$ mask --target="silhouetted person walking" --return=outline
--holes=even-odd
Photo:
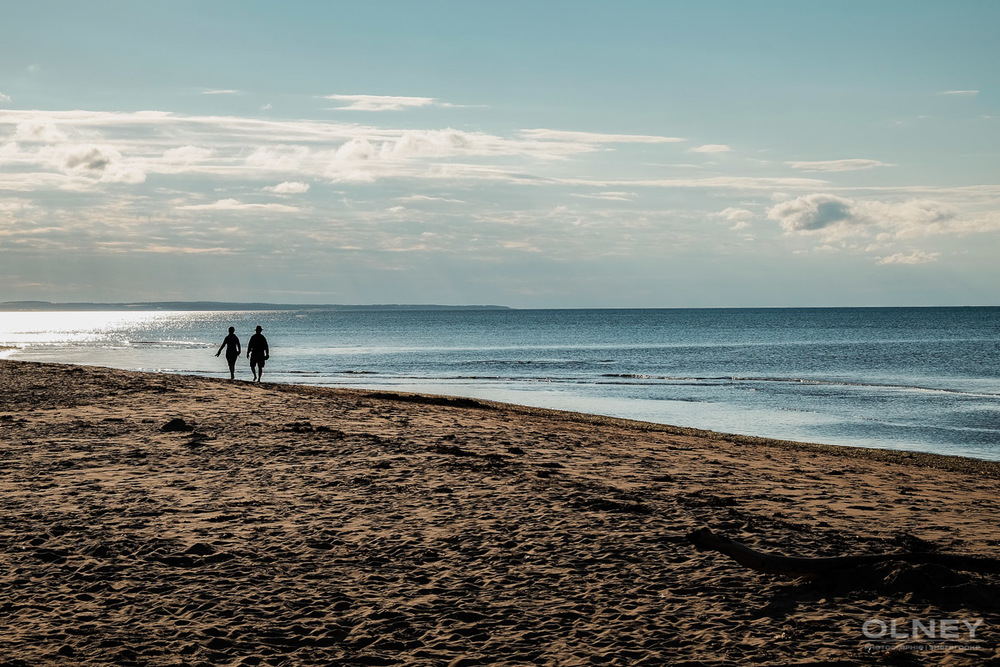
[[[229,327],[229,332],[215,356],[219,357],[224,347],[226,350],[226,359],[228,363],[231,374],[231,379],[235,379],[235,364],[241,353],[241,346],[239,338],[236,336],[234,327]]]
[[[259,324],[256,328],[256,333],[250,337],[247,346],[247,356],[250,360],[250,365],[255,381],[260,382],[265,362],[269,357],[269,349],[267,339],[261,334],[262,328]]]

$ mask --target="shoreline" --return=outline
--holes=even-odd
[[[335,391],[365,391],[369,397],[435,405],[457,405],[490,409],[500,409],[522,414],[581,423],[608,425],[633,430],[695,437],[728,442],[736,444],[783,448],[803,452],[820,452],[831,455],[926,467],[959,472],[980,474],[1000,479],[1000,462],[957,455],[949,455],[907,450],[899,450],[805,442],[721,432],[596,414],[545,408],[458,396],[377,390],[357,390],[349,388],[317,388]],[[308,385],[283,384],[278,386],[296,387]]]
[[[300,384],[285,382],[264,382],[266,386],[324,390],[332,392],[357,392],[375,397],[420,402],[416,397],[424,397],[429,405],[442,399],[470,406],[478,406],[516,410],[524,414],[576,420],[582,423],[600,423],[642,430],[710,438],[740,444],[748,444],[826,452],[841,456],[871,459],[891,463],[910,463],[938,469],[987,474],[1000,479],[1000,460],[983,459],[955,454],[942,454],[917,450],[895,449],[802,441],[749,435],[613,416],[543,407],[458,395],[386,389]],[[2,355],[6,351],[16,351],[23,348],[0,346],[0,359],[18,363],[63,366],[78,366],[156,375],[161,374],[156,371],[136,371],[92,364],[82,364],[11,359]],[[203,379],[227,384],[234,381],[221,377],[191,373],[168,373],[172,375]],[[238,379],[234,382],[252,383]]]
[[[822,452],[850,458],[860,458],[891,463],[902,463],[960,472],[973,472],[1000,479],[1000,461],[957,455],[940,454],[915,450],[892,449],[800,441],[732,433],[590,413],[539,407],[522,404],[456,395],[364,388],[271,382],[262,385],[281,391],[328,392],[334,396],[342,394],[433,405],[449,405],[490,409],[500,409],[523,414],[584,423],[609,425],[636,430],[706,438],[741,444],[777,447],[795,450]],[[162,375],[152,371],[134,371],[103,366],[53,362],[23,361],[10,359],[15,363],[62,366],[79,366],[152,375]],[[169,373],[177,376],[201,379],[226,385],[233,383],[254,384],[249,380],[236,380],[186,373]]]
[[[511,312],[436,316],[323,314],[298,317],[278,311],[261,317],[283,351],[268,370],[268,381],[456,395],[625,418],[756,437],[869,448],[917,451],[1000,461],[996,428],[989,418],[1000,389],[986,366],[977,369],[975,359],[990,359],[993,313],[882,314],[845,316],[808,311],[799,313],[669,315],[643,311],[608,316],[592,309],[579,309],[580,314]],[[244,320],[227,313],[164,315],[149,312],[101,316],[65,314],[12,317],[4,344],[26,344],[10,358],[228,377],[224,364],[207,352],[224,328]],[[963,353],[952,362],[947,359],[959,339]],[[928,344],[936,351],[928,356],[920,352]],[[858,362],[871,354],[871,368]]]
[[[754,572],[719,554],[696,551],[685,536],[703,527],[768,553],[814,557],[917,550],[995,557],[1000,541],[1000,465],[973,459],[747,438],[611,418],[446,396],[251,382],[0,359],[0,558],[0,618],[6,627],[0,653],[14,664],[214,664],[547,665],[790,664],[804,660],[883,665],[888,654],[920,664],[973,665],[1000,658],[1000,576],[894,562],[866,575],[812,583]],[[911,651],[909,640],[875,641],[861,629],[899,618],[984,620],[975,636],[936,651]]]

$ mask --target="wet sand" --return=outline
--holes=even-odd
[[[695,551],[685,535],[704,526],[758,549],[802,557],[929,550],[994,557],[1000,554],[1000,465],[968,459],[776,442],[463,399],[277,385],[0,360],[0,665],[789,665],[1000,665],[1000,575],[959,572],[942,566],[890,563],[864,575],[809,582],[756,573],[717,553]],[[957,637],[907,639],[913,621],[955,620]],[[982,618],[973,638],[965,628]]]

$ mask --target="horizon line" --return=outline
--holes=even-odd
[[[888,305],[764,306],[606,306],[524,307],[490,304],[439,304],[427,303],[405,304],[398,303],[364,304],[242,302],[202,300],[101,302],[82,301],[78,302],[53,302],[38,300],[0,301],[0,312],[74,312],[107,310],[137,312],[147,310],[237,311],[342,310],[532,310],[787,310],[884,309],[981,308],[995,308],[1000,306],[995,304],[933,305]]]

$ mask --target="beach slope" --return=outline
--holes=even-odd
[[[774,442],[462,399],[234,382],[203,378],[0,360],[0,665],[487,665],[1000,664],[1000,575],[962,572],[938,565],[883,564],[867,571],[814,582],[756,573],[718,553],[696,551],[685,536],[703,526],[759,550],[798,556],[831,556],[925,550],[996,557],[1000,543],[1000,465],[963,459]],[[938,636],[912,635],[914,619]]]

